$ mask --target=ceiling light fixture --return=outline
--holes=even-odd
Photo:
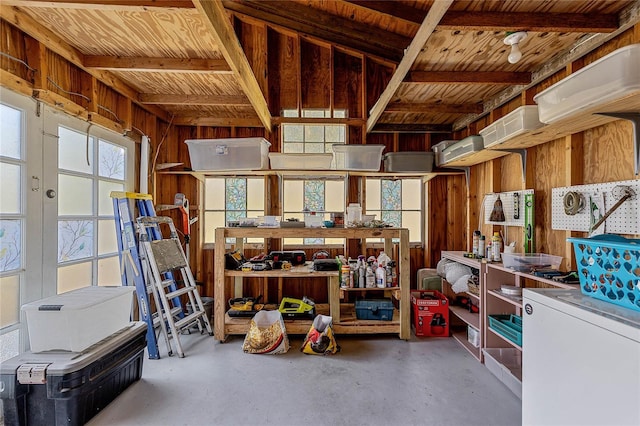
[[[519,48],[519,43],[524,40],[528,36],[527,32],[523,31],[519,31],[517,32],[506,33],[508,34],[503,41],[505,45],[511,46],[511,51],[508,57],[508,63],[514,64],[518,62],[522,57],[522,53]]]

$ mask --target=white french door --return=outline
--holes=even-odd
[[[52,109],[29,98],[1,89],[0,96],[0,131],[2,148],[0,152],[0,169],[2,180],[0,191],[0,293],[2,312],[0,316],[0,345],[2,349],[0,361],[25,349],[27,341],[25,318],[20,316],[20,305],[31,301],[90,285],[121,285],[112,203],[109,195],[112,190],[120,191],[133,189],[135,151],[133,142],[119,135]]]

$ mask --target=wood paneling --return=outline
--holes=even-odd
[[[362,73],[363,67],[361,57],[356,57],[342,52],[338,50],[334,50],[334,86],[333,90],[334,96],[334,109],[347,109],[347,117],[352,118],[365,118],[362,104],[363,94],[363,77]]]
[[[327,47],[301,40],[301,62],[302,66],[301,79],[301,105],[303,109],[310,108],[330,108],[331,104],[332,74],[332,70],[331,49]]]

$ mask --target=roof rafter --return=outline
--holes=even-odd
[[[266,129],[270,132],[272,127],[271,120],[271,116],[266,99],[251,68],[247,58],[233,29],[227,13],[222,4],[222,0],[193,0],[194,5],[206,18],[204,24],[208,24],[215,39],[218,44],[221,51],[237,78],[244,92],[253,106],[256,113]]]
[[[480,104],[454,104],[432,103],[421,103],[399,102],[393,102],[388,104],[384,112],[387,113],[437,113],[460,114],[479,113],[483,112],[483,106]]]
[[[231,73],[231,68],[224,59],[188,58],[161,58],[139,57],[105,56],[84,56],[84,67],[91,68],[108,70],[131,71],[145,71],[154,72],[159,71],[182,72],[193,72],[222,73],[227,74]]]
[[[531,79],[531,73],[527,72],[506,72],[502,71],[480,72],[450,71],[410,71],[404,81],[406,83],[440,83],[487,84],[492,84],[517,85],[530,83]]]
[[[203,105],[226,106],[252,106],[248,99],[244,96],[220,95],[200,95],[164,94],[159,94],[143,93],[138,96],[139,102],[146,104],[173,105]]]

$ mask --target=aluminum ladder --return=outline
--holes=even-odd
[[[140,242],[141,257],[149,283],[154,286],[162,306],[160,310],[162,323],[167,323],[169,330],[169,338],[175,342],[179,357],[185,357],[180,340],[180,333],[189,332],[191,327],[196,326],[202,334],[206,330],[210,336],[214,334],[205,310],[192,273],[173,221],[169,216],[139,216],[137,220],[138,234]],[[169,238],[151,240],[148,230],[155,229],[158,233],[162,224],[168,225],[170,232]],[[186,315],[176,315],[183,313],[178,301],[181,296],[185,296],[189,299],[190,312]],[[173,279],[179,273],[182,280]]]

